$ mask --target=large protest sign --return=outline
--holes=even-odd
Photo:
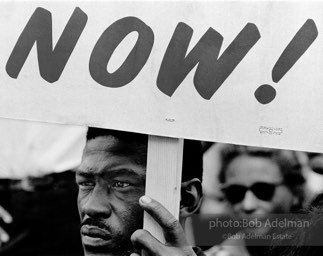
[[[96,126],[166,136],[313,151],[323,151],[323,139],[322,132],[323,120],[320,116],[320,111],[323,107],[322,67],[323,63],[322,38],[323,22],[322,18],[323,2],[177,2],[62,2],[5,2],[0,3],[1,14],[0,27],[2,46],[0,50],[0,117]]]
[[[190,138],[203,140],[313,151],[323,151],[321,131],[322,121],[320,115],[322,90],[320,69],[322,65],[322,3],[252,2],[118,2],[105,1],[27,2],[1,1],[0,29],[3,43],[0,53],[0,117],[103,127],[170,137]],[[177,139],[150,137],[149,142],[157,142],[148,151],[146,193],[162,202],[174,215],[178,217],[182,150],[182,141]]]

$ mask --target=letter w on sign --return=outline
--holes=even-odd
[[[193,33],[193,29],[184,23],[179,23],[176,28],[172,38],[165,53],[157,79],[157,86],[165,95],[172,96],[173,94],[191,70],[198,64],[194,79],[194,85],[199,94],[205,99],[209,100],[233,71],[249,51],[260,38],[260,34],[255,24],[248,23],[242,30],[219,58],[218,58],[223,40],[223,36],[213,29],[209,28],[192,50],[186,55],[189,44]]]

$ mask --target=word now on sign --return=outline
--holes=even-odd
[[[168,46],[161,65],[157,80],[157,85],[160,91],[171,97],[175,91],[190,71],[198,64],[194,79],[194,85],[199,94],[205,99],[209,100],[250,50],[261,37],[256,24],[248,23],[219,58],[219,54],[223,40],[223,36],[211,27],[208,30],[189,53],[188,48],[194,30],[182,21],[177,26]],[[138,74],[148,60],[154,41],[154,34],[152,29],[137,17],[125,17],[115,22],[104,31],[95,45],[90,57],[89,70],[92,77],[97,83],[107,87],[116,88],[124,86],[132,81]],[[37,8],[21,34],[11,54],[6,66],[7,74],[13,78],[17,78],[35,42],[37,42],[37,46],[40,75],[47,81],[52,83],[58,81],[71,54],[86,25],[88,17],[79,7],[75,9],[54,49],[52,43],[52,23],[51,14],[47,9]],[[294,38],[273,70],[273,81],[278,82],[316,38],[317,34],[316,26],[313,20],[308,20],[297,34],[298,38]],[[139,34],[138,40],[125,61],[117,71],[109,73],[106,67],[114,51],[126,36],[135,31]],[[262,86],[257,91],[255,95],[260,102],[265,103],[271,93],[270,88]]]
[[[323,150],[323,137],[319,128],[323,121],[315,115],[315,109],[321,109],[323,95],[321,69],[323,62],[323,43],[319,33],[323,26],[322,14],[323,3],[243,2],[191,2],[171,3],[129,2],[125,3],[111,2],[39,2],[0,2],[0,11],[5,14],[0,19],[0,33],[6,36],[6,46],[0,50],[0,68],[7,73],[0,76],[0,116],[6,117],[65,123],[92,125],[115,129],[128,130],[158,135],[216,141],[307,150]],[[284,132],[278,134],[259,132],[261,127],[274,127]],[[304,129],[318,136],[313,138],[305,134]],[[129,41],[131,35],[136,35],[135,41]]]

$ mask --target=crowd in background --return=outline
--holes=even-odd
[[[247,239],[241,234],[256,234],[260,236],[272,234],[273,230],[266,228],[236,228],[229,231],[239,235],[244,239],[230,239],[223,236],[226,230],[208,232],[198,227],[202,222],[216,217],[224,220],[231,219],[238,220],[247,219],[251,221],[257,219],[264,220],[274,214],[305,213],[309,215],[313,226],[320,227],[323,185],[323,154],[302,152],[214,143],[204,143],[204,165],[203,184],[204,198],[197,218],[192,218],[188,235],[192,244],[202,247],[207,256],[232,256],[277,255],[278,251],[282,255],[315,255],[314,248],[319,254],[320,247],[298,245],[309,243],[306,239],[311,236],[300,235],[298,230],[292,230],[293,239],[287,244],[270,244],[260,239]],[[86,127],[39,124],[19,121],[0,120],[0,140],[2,144],[0,151],[0,243],[0,255],[81,255],[82,251],[79,233],[79,218],[76,205],[77,189],[74,172],[80,161],[85,142]],[[311,229],[307,229],[313,238],[318,234]]]
[[[203,186],[205,193],[205,198],[200,210],[200,220],[195,223],[195,227],[199,226],[199,221],[212,219],[216,213],[220,219],[226,219],[229,215],[232,219],[239,220],[247,219],[252,220],[266,220],[274,215],[294,217],[303,214],[320,215],[320,211],[312,208],[319,207],[322,202],[323,181],[322,170],[323,158],[321,154],[264,148],[232,145],[218,143],[211,146],[204,154],[204,181]],[[278,248],[290,251],[298,245],[323,245],[318,241],[306,241],[295,243],[299,237],[298,232],[312,232],[310,228],[289,230],[285,227],[279,230],[271,230],[263,228],[250,228],[231,230],[221,230],[224,232],[215,236],[214,246],[206,246],[206,255],[234,255],[239,256],[246,255],[287,255],[286,251],[279,252]],[[288,232],[292,238],[281,241],[273,241],[273,232]],[[227,232],[235,232],[241,235],[225,240],[222,235]],[[240,239],[247,234],[253,234],[252,239]],[[320,246],[306,246],[318,250]],[[315,255],[311,254],[296,254],[299,255]],[[197,243],[204,243],[200,239]],[[255,235],[261,238],[255,239]],[[308,212],[311,208],[313,213]]]

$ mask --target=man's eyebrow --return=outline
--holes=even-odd
[[[106,172],[102,173],[102,175],[104,175],[110,178],[112,178],[120,176],[128,176],[140,178],[145,178],[145,175],[142,175],[138,173],[133,170],[128,168],[116,169],[105,168]]]
[[[142,174],[138,173],[131,169],[127,168],[123,168],[117,169],[119,168],[114,169],[107,166],[108,167],[103,168],[100,172],[94,172],[90,170],[86,170],[76,169],[76,175],[79,176],[86,178],[92,178],[97,175],[100,176],[105,176],[109,178],[114,178],[120,176],[125,176],[134,177],[138,178],[145,179],[145,174]]]
[[[84,171],[79,169],[76,169],[75,174],[76,172],[76,176],[81,176],[85,178],[93,178],[94,176],[95,175],[91,172]]]

